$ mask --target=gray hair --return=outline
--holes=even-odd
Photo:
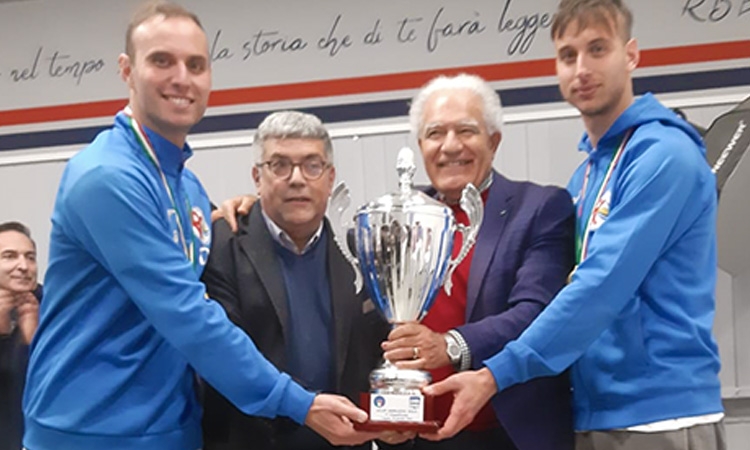
[[[267,140],[272,139],[313,139],[323,141],[326,157],[329,163],[333,163],[333,146],[328,132],[318,117],[314,115],[297,111],[283,111],[273,113],[267,116],[258,127],[254,139],[254,144],[258,145],[259,151],[257,155],[258,162],[261,162],[265,150],[264,145]]]
[[[451,90],[468,90],[479,96],[483,105],[483,112],[485,124],[490,134],[500,131],[503,123],[501,102],[499,94],[487,84],[487,82],[478,76],[463,73],[455,76],[446,76],[442,75],[432,79],[415,95],[411,102],[409,114],[412,131],[416,136],[420,135],[423,125],[423,110],[428,99],[438,91]]]
[[[36,249],[36,244],[33,238],[32,238],[30,230],[27,226],[20,222],[14,221],[9,221],[0,224],[0,234],[3,233],[13,231],[22,234],[28,238],[32,243]]]

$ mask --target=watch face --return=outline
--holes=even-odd
[[[460,347],[457,342],[453,339],[448,338],[447,341],[447,353],[450,358],[454,361],[459,359],[461,355]]]

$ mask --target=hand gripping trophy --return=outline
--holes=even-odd
[[[397,164],[400,191],[379,198],[360,207],[354,215],[354,225],[345,213],[351,202],[348,188],[343,182],[335,188],[330,201],[331,221],[336,230],[336,241],[342,252],[355,269],[355,281],[357,292],[361,289],[363,281],[374,304],[389,323],[396,325],[404,322],[421,320],[430,308],[441,286],[450,294],[452,273],[474,244],[483,216],[483,202],[476,188],[470,183],[463,190],[460,205],[469,218],[469,226],[457,224],[450,208],[442,203],[411,187],[416,169],[413,152],[406,147],[398,153]],[[430,374],[422,370],[400,369],[387,360],[370,374],[371,392],[362,395],[362,407],[370,412],[370,420],[356,428],[375,431],[388,430],[435,432],[440,424],[432,416],[432,399],[422,395],[421,388],[432,382]],[[452,258],[455,231],[460,231],[463,236],[461,248],[456,257]],[[347,233],[354,228],[357,258],[353,256],[347,244]]]

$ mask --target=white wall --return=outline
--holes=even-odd
[[[583,129],[580,120],[567,108],[547,113],[544,120],[529,118],[528,114],[506,111],[507,124],[503,129],[503,140],[494,163],[496,168],[510,178],[530,180],[544,184],[564,185],[569,175],[583,158],[575,149]],[[716,335],[720,348],[723,365],[721,377],[728,412],[727,427],[731,450],[745,449],[750,439],[750,354],[748,344],[750,338],[750,276],[750,272],[733,275],[720,269],[717,291]],[[395,161],[398,150],[406,144],[417,150],[416,143],[406,130],[408,126],[404,117],[385,125],[373,124],[333,127],[335,160],[338,180],[346,181],[352,192],[352,205],[358,205],[396,189]],[[18,219],[30,225],[38,242],[40,267],[46,266],[50,215],[57,185],[70,149],[58,151],[13,153],[19,162],[13,165],[8,156],[0,169],[0,186],[3,220]],[[191,137],[196,151],[189,165],[201,178],[210,196],[215,202],[243,193],[254,192],[250,171],[254,158],[249,131]],[[741,97],[731,95],[677,99],[667,99],[672,105],[704,103],[704,105],[683,108],[691,120],[706,127],[715,116],[731,107],[726,99]],[[744,195],[733,195],[733,181],[729,180],[719,209],[733,207],[729,202],[740,201]],[[416,183],[427,183],[428,179],[419,158]],[[748,230],[750,216],[728,228]],[[741,232],[738,237],[719,235],[717,239],[746,239]],[[49,162],[33,162],[34,157],[54,160]]]

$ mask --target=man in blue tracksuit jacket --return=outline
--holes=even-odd
[[[715,227],[717,205],[715,179],[706,162],[701,138],[689,124],[648,94],[634,100],[631,76],[639,57],[636,42],[629,36],[633,18],[620,0],[563,0],[551,28],[557,54],[557,70],[562,96],[580,111],[587,131],[578,147],[589,155],[567,185],[577,207],[577,265],[568,284],[518,339],[484,362],[486,367],[475,372],[462,374],[426,389],[431,393],[455,392],[457,396],[451,416],[434,439],[448,436],[461,428],[493,393],[537,377],[550,376],[571,368],[577,449],[721,449],[725,447],[719,374],[720,362],[712,331],[715,307],[716,254]]]
[[[211,75],[207,40],[197,18],[177,5],[153,2],[139,10],[128,28],[126,53],[119,57],[121,73],[130,90],[129,107],[117,114],[113,128],[99,134],[92,144],[69,161],[62,178],[52,217],[50,261],[46,279],[48,295],[41,307],[40,324],[32,345],[24,399],[25,427],[24,446],[30,450],[102,449],[193,450],[201,447],[201,409],[195,389],[197,372],[245,413],[270,417],[282,415],[307,425],[336,444],[357,444],[374,438],[371,433],[354,432],[350,420],[364,420],[367,415],[341,396],[310,394],[264,359],[247,335],[232,324],[219,304],[208,300],[199,278],[207,261],[210,244],[209,201],[197,178],[183,166],[192,153],[185,141],[189,129],[204,115],[210,89]]]

